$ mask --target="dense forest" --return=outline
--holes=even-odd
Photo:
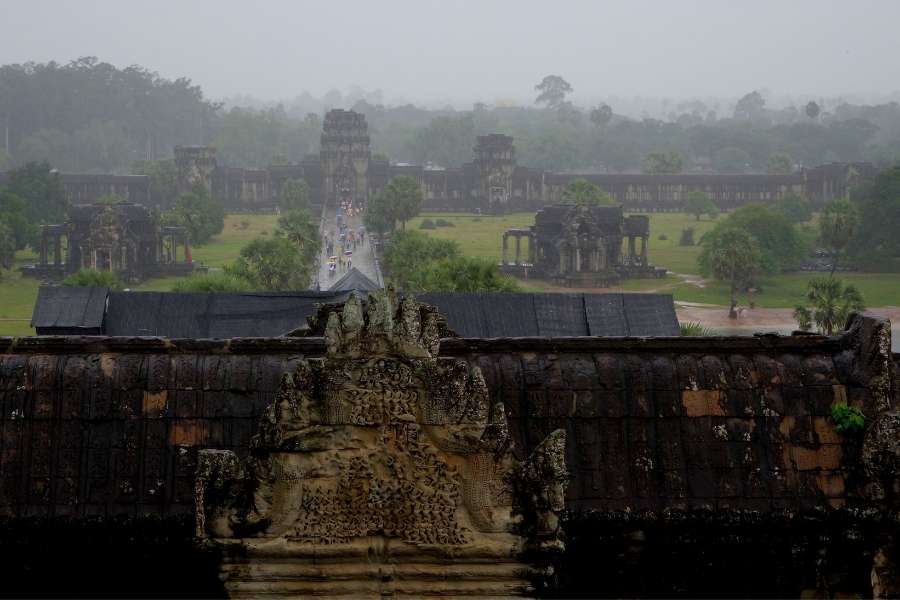
[[[316,106],[351,108],[367,115],[374,150],[398,161],[454,166],[470,160],[475,136],[495,131],[515,136],[519,164],[547,169],[621,172],[654,169],[647,156],[677,156],[675,170],[687,172],[777,172],[834,161],[867,160],[884,164],[900,159],[900,106],[895,102],[873,106],[842,104],[821,108],[815,101],[800,107],[769,109],[763,96],[753,91],[738,100],[731,115],[719,115],[699,101],[683,102],[664,119],[632,119],[616,113],[616,106],[578,107],[565,99],[572,87],[559,77],[564,86],[542,91],[536,107],[494,107],[478,103],[470,110],[429,110],[411,105],[386,106],[370,98],[327,94]],[[166,159],[177,144],[213,144],[222,164],[253,167],[297,161],[318,150],[322,111],[302,113],[300,103],[259,108],[210,101],[189,79],[168,80],[142,67],[117,68],[94,58],[82,58],[69,63],[28,63],[0,67],[0,170],[45,160],[64,172],[130,172],[139,161]]]

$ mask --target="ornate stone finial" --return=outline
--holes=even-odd
[[[449,329],[443,316],[432,306],[420,303],[411,296],[407,296],[398,301],[396,294],[392,288],[372,292],[363,300],[353,291],[345,304],[328,304],[320,306],[316,314],[309,317],[309,328],[295,333],[305,336],[324,336],[329,356],[358,357],[371,354],[404,355],[415,357],[436,357],[439,350],[439,342],[442,337],[454,337],[455,333]]]

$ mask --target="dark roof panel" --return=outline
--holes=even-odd
[[[67,333],[77,327],[93,327],[112,336],[150,336],[188,338],[278,337],[303,326],[318,304],[345,301],[350,292],[316,292],[312,291],[233,294],[223,293],[108,292],[104,289],[74,288],[43,288],[35,308],[35,326],[65,328]],[[435,305],[447,319],[449,327],[462,337],[485,338],[491,337],[636,336],[667,336],[680,334],[671,296],[656,294],[532,294],[418,293],[420,301]],[[104,318],[107,293],[109,299]]]
[[[41,286],[39,290],[32,317],[32,326],[41,329],[80,329],[101,332],[106,308],[106,301],[109,290],[104,287],[87,287]]]
[[[348,291],[352,290],[367,291],[373,291],[381,288],[378,284],[373,281],[355,267],[353,267],[346,273],[336,281],[333,285],[329,287],[329,291]]]
[[[446,293],[422,293],[415,296],[422,302],[436,306],[441,313],[447,319],[447,323],[450,329],[462,337],[488,337],[484,334],[488,329],[488,324],[480,303],[474,302],[460,294]]]
[[[629,329],[624,306],[626,296],[622,294],[585,294],[584,299],[586,317],[590,336],[628,336]]]
[[[582,294],[535,294],[533,298],[539,335],[551,337],[576,336],[589,336]]]
[[[680,336],[680,329],[671,295],[659,294],[628,294],[624,306],[630,336]]]

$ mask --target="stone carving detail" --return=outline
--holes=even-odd
[[[306,335],[325,335],[326,357],[300,361],[295,370],[284,375],[274,399],[262,417],[249,457],[240,461],[231,452],[209,451],[201,454],[197,485],[198,534],[226,547],[237,546],[250,563],[277,557],[321,562],[323,556],[338,558],[361,584],[352,593],[365,596],[371,589],[373,555],[397,553],[417,563],[433,561],[435,570],[446,573],[446,562],[460,559],[483,566],[460,571],[458,577],[483,583],[465,588],[477,595],[524,593],[530,588],[518,556],[531,547],[525,537],[534,536],[541,543],[558,537],[555,512],[561,510],[565,478],[563,432],[554,432],[522,466],[514,460],[503,404],[492,405],[481,371],[462,360],[438,357],[440,338],[451,334],[442,316],[433,308],[408,297],[401,300],[390,290],[373,294],[364,301],[353,295],[342,305],[325,305],[311,320]],[[231,594],[252,594],[259,577],[228,562],[224,568]],[[391,596],[394,579],[381,568],[377,594]],[[327,582],[307,581],[311,594],[328,589]],[[519,488],[528,492],[522,503],[513,502]]]

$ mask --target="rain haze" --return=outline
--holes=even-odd
[[[900,2],[766,1],[746,2],[691,1],[671,2],[540,2],[532,0],[477,2],[423,0],[378,2],[214,1],[161,1],[150,3],[117,0],[5,2],[0,52],[4,63],[58,61],[91,55],[120,67],[139,63],[169,78],[190,77],[212,98],[249,97],[265,100],[287,99],[306,91],[318,97],[333,89],[382,90],[387,101],[466,107],[477,101],[531,104],[534,85],[548,72],[562,75],[574,86],[573,102],[584,105],[613,97],[736,97],[756,88],[777,96],[814,95],[876,101],[893,96],[900,78],[900,40],[893,30],[900,17]]]

